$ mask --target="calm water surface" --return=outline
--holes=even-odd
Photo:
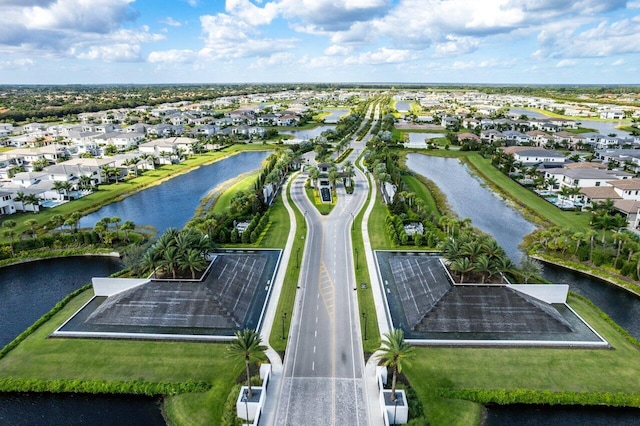
[[[202,199],[212,190],[225,182],[242,174],[260,168],[262,161],[271,153],[264,151],[259,152],[245,152],[234,155],[228,158],[175,177],[168,180],[160,185],[154,186],[136,193],[122,200],[103,207],[97,211],[84,217],[80,221],[80,227],[92,227],[100,220],[105,217],[120,217],[123,222],[128,220],[132,221],[137,225],[149,225],[154,227],[160,236],[168,227],[182,228],[193,216]]]
[[[122,264],[118,258],[97,256],[79,256],[56,259],[48,259],[0,268],[0,347],[3,347],[11,341],[43,315],[68,294],[85,285],[91,283],[91,278],[98,276],[108,276],[122,269]]]
[[[318,137],[323,132],[327,130],[331,130],[335,129],[336,125],[321,125],[311,129],[299,130],[293,130],[279,131],[279,133],[284,134],[290,134],[295,136],[293,137],[301,139],[306,140]]]
[[[451,208],[462,218],[471,218],[473,226],[493,236],[504,249],[508,256],[515,262],[519,262],[522,254],[518,247],[524,236],[534,231],[536,227],[524,218],[517,210],[507,205],[492,191],[484,187],[479,179],[471,175],[467,167],[454,158],[443,158],[411,153],[407,155],[407,165],[409,169],[433,181],[447,197],[447,201]]]

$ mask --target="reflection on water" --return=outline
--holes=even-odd
[[[244,173],[260,168],[262,161],[271,153],[264,151],[262,152],[243,152],[212,164],[200,167],[188,173],[174,177],[161,184],[138,192],[122,200],[103,207],[97,211],[84,217],[80,221],[80,227],[92,227],[100,220],[105,217],[120,217],[123,222],[129,220],[138,225],[154,226],[160,236],[168,227],[182,228],[188,220],[192,218],[202,198],[221,184]]]
[[[462,218],[471,218],[473,226],[493,236],[504,249],[508,256],[515,262],[519,262],[522,255],[518,247],[524,236],[534,231],[536,227],[524,218],[516,209],[508,206],[494,193],[483,186],[480,180],[471,175],[467,167],[454,158],[444,158],[412,153],[407,155],[407,165],[409,169],[433,181],[447,197],[447,201],[451,208]]]

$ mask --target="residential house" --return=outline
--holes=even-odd
[[[16,212],[16,209],[13,200],[13,193],[9,191],[5,191],[0,189],[0,216],[12,214]]]
[[[513,155],[514,159],[528,166],[547,163],[562,164],[566,161],[565,156],[558,152],[537,147],[531,147],[514,146],[503,148],[503,152]]]

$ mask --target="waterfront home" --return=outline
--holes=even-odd
[[[565,167],[553,169],[545,170],[545,180],[553,177],[558,181],[560,188],[565,187],[577,187],[581,188],[607,186],[612,187],[606,182],[617,180],[631,179],[633,175],[624,171],[616,170],[610,170],[599,168],[570,168]]]
[[[15,213],[16,209],[13,200],[13,196],[12,192],[0,190],[0,215],[7,215]]]
[[[537,147],[517,146],[503,147],[503,152],[513,155],[515,160],[522,163],[527,166],[549,163],[553,163],[559,165],[563,164],[566,160],[565,156],[558,152]]]

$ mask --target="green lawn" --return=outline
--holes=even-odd
[[[570,297],[570,305],[601,334],[615,348],[611,350],[512,348],[416,348],[416,356],[409,367],[404,370],[413,387],[423,404],[424,413],[431,425],[477,425],[481,417],[481,405],[466,401],[447,399],[438,396],[438,388],[451,389],[523,389],[560,392],[603,392],[640,394],[640,351],[601,318],[595,310],[581,300]]]
[[[231,182],[228,183],[215,201],[213,208],[213,213],[222,213],[228,211],[231,206],[230,202],[233,196],[239,191],[248,191],[252,189],[258,177],[258,173],[252,173],[254,174],[245,175],[238,177]]]
[[[213,389],[203,394],[189,394],[178,397],[170,397],[167,401],[167,412],[174,416],[176,424],[190,425],[193,419],[199,419],[204,424],[218,424],[222,411],[222,406],[231,388],[243,370],[243,365],[230,360],[225,355],[226,344],[95,339],[76,339],[46,338],[49,334],[78,309],[93,295],[89,289],[75,298],[64,308],[19,345],[0,360],[0,378],[83,380],[97,380],[113,382],[138,380],[152,382],[166,382],[205,381],[213,385]]]
[[[361,325],[361,331],[363,339],[363,347],[365,355],[376,351],[380,346],[381,341],[374,300],[371,280],[365,257],[365,249],[361,231],[363,217],[371,197],[371,189],[369,189],[368,197],[363,208],[356,217],[352,227],[351,234],[353,246],[353,256],[356,266],[355,274],[356,278],[357,292]],[[366,283],[366,288],[362,288],[361,283]],[[367,340],[364,340],[365,334],[365,324]],[[364,313],[366,317],[366,325],[365,319],[362,315]],[[371,227],[371,221],[368,226]]]

